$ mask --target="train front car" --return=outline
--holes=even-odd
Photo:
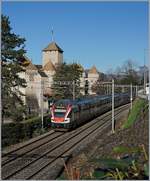
[[[72,108],[71,101],[67,100],[60,100],[54,104],[53,105],[51,108],[51,127],[54,128],[61,128],[70,129],[71,116]]]

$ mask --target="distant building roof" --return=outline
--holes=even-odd
[[[38,73],[39,73],[41,77],[48,77],[44,71],[43,70],[42,65],[36,65],[34,66],[38,69]]]
[[[56,70],[55,67],[49,59],[49,61],[45,66],[44,64],[43,70],[48,71],[55,71]]]
[[[35,65],[37,69],[42,69],[42,65]]]
[[[88,73],[93,74],[99,74],[95,66],[93,66],[88,72]]]
[[[144,71],[148,71],[150,69],[148,67],[144,65],[145,66],[140,66],[139,68],[139,72],[144,73]]]
[[[32,63],[30,60],[28,66],[26,66],[26,70],[38,70],[36,66],[33,64]]]
[[[41,77],[48,77],[45,72],[39,70],[38,73],[39,73]]]
[[[31,60],[25,55],[23,55],[22,64],[20,64],[24,67],[26,67],[30,64]]]
[[[62,53],[63,51],[55,42],[51,42],[53,43],[50,43],[47,47],[42,50],[44,51],[58,51]]]
[[[23,68],[24,66],[26,70],[37,70],[39,69],[35,66],[37,65],[32,64],[32,62],[26,55],[22,56],[24,57],[24,63],[22,64]]]

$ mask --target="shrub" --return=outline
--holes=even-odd
[[[25,139],[29,139],[36,135],[34,135],[35,130],[40,130],[41,128],[41,117],[34,117],[34,118],[17,123],[18,122],[3,124],[2,129],[2,147],[4,147],[10,145],[15,144]],[[45,115],[43,120],[44,122],[44,127],[46,131],[48,127],[48,125],[50,121],[49,115]],[[42,132],[41,133],[42,135]]]
[[[123,157],[119,159],[109,158],[102,158],[92,160],[95,162],[96,161],[98,166],[99,167],[95,169],[93,173],[93,178],[96,179],[107,179],[124,180],[122,179],[129,180],[133,180],[131,179],[138,180],[148,180],[149,174],[148,170],[149,172],[148,156],[145,150],[145,149],[144,145],[142,145],[138,148],[133,148],[130,150],[131,149],[127,147],[123,147],[117,146],[119,147],[114,147],[113,151],[114,151],[117,153],[130,153],[134,152],[134,155],[130,154],[126,157]],[[145,159],[141,163],[139,159],[141,154],[143,154]]]

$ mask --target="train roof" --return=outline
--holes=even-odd
[[[88,103],[91,103],[92,100],[92,102],[94,101],[107,99],[112,97],[112,95],[103,95],[99,96],[101,95],[96,95],[96,96],[88,98],[81,98],[73,100],[71,99],[63,99],[59,100],[55,103],[56,107],[57,105],[61,105],[66,106],[70,104],[71,105],[80,105]],[[119,94],[115,94],[114,97],[126,95],[128,95],[128,93],[117,93]]]

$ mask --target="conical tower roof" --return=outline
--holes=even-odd
[[[89,71],[88,73],[93,74],[98,74],[98,72],[95,66],[93,66]]]
[[[50,59],[47,64],[44,65],[43,70],[48,71],[55,71],[56,70],[54,65],[52,63]]]
[[[53,43],[50,43],[47,47],[42,50],[44,51],[58,51],[62,53],[63,51],[55,42],[51,42]]]
[[[24,55],[25,60],[23,64],[23,65],[26,69],[27,70],[38,70],[34,64],[32,64],[32,62],[28,57]]]

